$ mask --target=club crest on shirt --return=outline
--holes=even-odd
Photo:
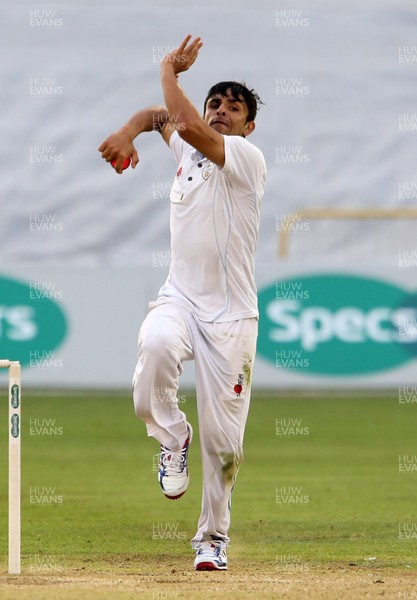
[[[213,168],[213,163],[209,163],[203,167],[201,174],[204,180],[206,180],[211,176]]]

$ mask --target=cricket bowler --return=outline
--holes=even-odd
[[[261,151],[246,139],[255,130],[255,118],[260,102],[259,96],[245,85],[232,81],[220,82],[210,89],[205,99],[203,118],[187,97],[179,83],[178,77],[193,65],[202,46],[201,38],[188,35],[176,49],[165,56],[161,63],[161,82],[165,106],[156,105],[139,111],[118,131],[110,135],[98,148],[106,162],[114,161],[116,171],[121,174],[123,161],[130,156],[133,169],[140,162],[133,141],[140,133],[157,131],[171,150],[178,165],[170,195],[171,260],[169,274],[155,301],[149,303],[149,311],[140,329],[138,341],[138,358],[133,380],[133,396],[136,415],[145,422],[148,435],[156,439],[161,447],[158,481],[164,496],[173,500],[181,498],[189,484],[188,455],[193,432],[184,412],[180,410],[177,394],[184,361],[194,360],[196,393],[203,473],[202,507],[197,529],[191,543],[196,555],[194,566],[196,570],[226,570],[231,514],[231,495],[242,457],[244,431],[250,403],[251,377],[255,357],[259,315],[254,277],[254,254],[257,244],[260,209],[266,174],[265,160]]]

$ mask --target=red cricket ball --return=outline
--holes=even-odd
[[[123,171],[124,170],[126,169],[130,166],[131,162],[131,158],[129,157],[128,157],[124,159],[124,160],[121,167]],[[116,160],[112,160],[111,163],[112,167],[115,168],[116,164]]]

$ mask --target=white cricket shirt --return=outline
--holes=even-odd
[[[208,322],[236,320],[258,316],[257,297],[254,276],[254,255],[258,237],[260,208],[266,173],[265,161],[261,151],[241,136],[224,136],[225,152],[225,164],[221,169],[197,151],[174,132],[170,139],[170,144],[179,165],[170,195],[171,207],[170,225],[171,235],[171,260],[169,273],[166,281],[159,292],[159,297],[173,297],[185,302],[199,320]]]

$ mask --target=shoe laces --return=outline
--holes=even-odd
[[[225,557],[226,547],[225,542],[219,541],[207,541],[199,543],[201,544],[196,548],[199,555],[204,554],[208,551],[212,551],[219,559],[221,554]]]
[[[161,445],[161,463],[167,475],[172,474],[177,474],[183,471],[187,463],[187,457],[188,443],[182,450],[178,451],[173,451]]]

